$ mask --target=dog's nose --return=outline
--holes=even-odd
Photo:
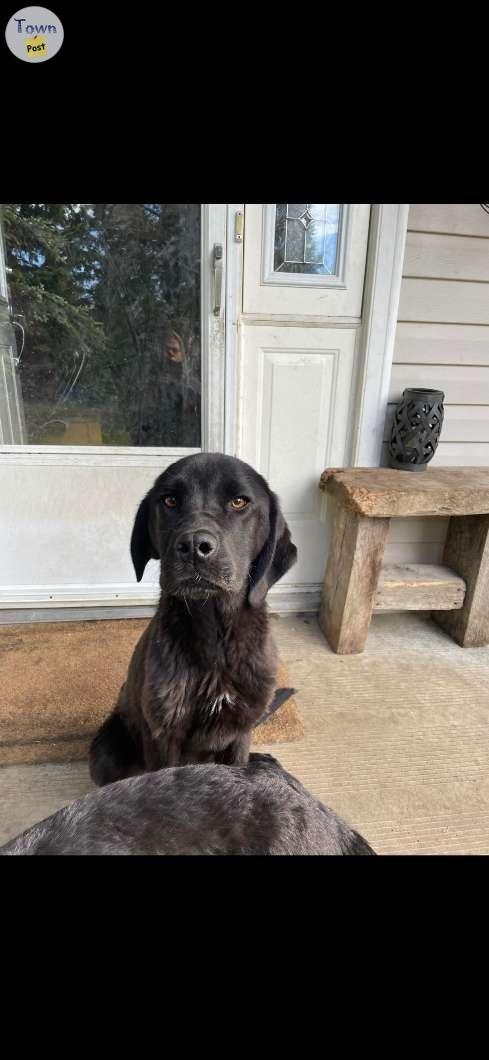
[[[207,531],[201,531],[197,532],[186,532],[180,535],[176,543],[176,551],[182,558],[187,559],[195,558],[201,560],[209,560],[218,550],[218,542],[216,537]]]

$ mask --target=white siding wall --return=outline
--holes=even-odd
[[[398,327],[385,438],[387,440],[394,407],[405,388],[412,386],[437,387],[446,393],[446,411],[442,439],[432,466],[489,466],[489,215],[477,204],[411,204]],[[393,523],[387,554],[388,561],[437,562],[441,559],[447,524],[444,520],[400,520]]]

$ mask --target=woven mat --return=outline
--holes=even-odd
[[[112,709],[125,678],[132,653],[147,624],[147,620],[113,621],[0,626],[0,766],[81,759],[86,757],[91,739]],[[305,732],[295,700],[291,699],[264,725],[255,731],[254,746],[300,740]],[[287,671],[282,667],[278,687],[289,687]]]

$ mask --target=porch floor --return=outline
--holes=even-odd
[[[416,614],[375,615],[366,652],[359,656],[335,656],[326,645],[314,615],[273,616],[274,631],[283,661],[298,692],[297,701],[305,722],[306,736],[300,743],[260,748],[273,754],[315,794],[359,829],[380,854],[489,854],[489,648],[461,650],[425,616]],[[0,768],[0,844],[91,789],[86,762]]]

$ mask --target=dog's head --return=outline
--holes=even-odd
[[[248,465],[237,459],[217,454],[199,454],[184,459],[168,468],[158,479],[142,503],[137,514],[131,541],[131,553],[138,581],[142,579],[147,564],[152,558],[161,560],[161,585],[167,595],[196,599],[225,594],[246,594],[251,606],[258,606],[264,601],[271,586],[287,573],[297,559],[297,553],[277,499],[263,478]]]

